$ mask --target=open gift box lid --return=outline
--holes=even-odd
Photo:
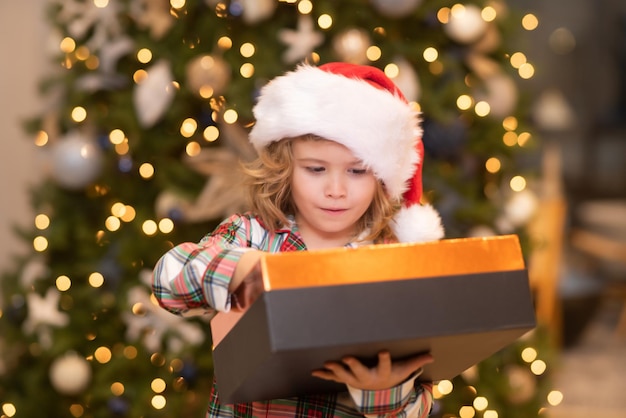
[[[526,271],[518,238],[515,234],[484,238],[451,239],[425,243],[375,245],[352,248],[267,254],[260,260],[265,291],[244,313],[218,313],[211,321],[214,367],[221,403],[244,402],[341,391],[346,390],[344,385],[312,377],[310,373],[330,360],[337,360],[346,355],[354,355],[366,362],[373,361],[380,350],[389,350],[394,359],[430,351],[436,361],[426,366],[422,378],[435,381],[452,378],[513,342],[535,326],[535,315]]]

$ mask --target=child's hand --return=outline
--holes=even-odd
[[[244,311],[261,295],[264,290],[260,265],[257,264],[243,279],[239,285],[232,294],[231,298],[233,311]]]
[[[433,362],[433,357],[429,354],[420,355],[404,360],[391,362],[390,352],[384,351],[379,353],[377,366],[370,369],[354,357],[348,356],[342,359],[341,362],[328,362],[324,365],[324,369],[313,371],[312,375],[316,377],[337,382],[346,384],[358,389],[365,390],[378,390],[387,389],[399,385],[425,365]]]

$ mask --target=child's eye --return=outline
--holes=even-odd
[[[315,173],[323,172],[325,169],[324,167],[320,166],[307,166],[306,169],[307,171]]]
[[[363,168],[354,168],[349,170],[352,174],[361,175],[365,174],[369,171],[367,169]]]

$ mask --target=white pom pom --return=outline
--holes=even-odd
[[[413,205],[409,207],[404,207],[396,214],[392,228],[399,242],[419,242],[434,241],[443,238],[444,234],[444,229],[438,212],[430,205]]]

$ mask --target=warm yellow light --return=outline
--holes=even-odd
[[[564,398],[563,393],[557,390],[553,390],[548,394],[547,399],[548,403],[553,406],[557,406],[558,405],[563,401]]]
[[[255,69],[254,65],[251,63],[244,63],[240,68],[240,74],[245,78],[250,78],[254,75]]]
[[[466,405],[467,406],[462,406],[459,411],[459,417],[462,418],[472,418],[475,416],[476,412],[474,408]]]
[[[144,163],[142,164],[141,164],[138,170],[141,177],[145,179],[148,179],[154,176],[155,170],[153,165],[149,163]]]
[[[109,134],[109,141],[113,144],[115,145],[123,143],[126,137],[124,132],[120,129],[113,129]]]
[[[103,364],[107,363],[111,360],[112,356],[111,350],[106,347],[102,346],[98,348],[97,348],[95,352],[94,353],[94,357],[99,363]]]
[[[108,6],[109,0],[93,0],[94,5],[98,8],[105,8]]]
[[[531,138],[531,134],[528,132],[521,132],[518,136],[518,145],[521,147],[525,146]]]
[[[135,210],[132,206],[128,205],[126,205],[126,209],[124,214],[120,219],[124,222],[130,222],[134,219],[136,215],[136,211]]]
[[[201,150],[200,146],[197,142],[193,141],[189,143],[188,143],[185,150],[188,156],[195,156],[199,154]]]
[[[510,188],[514,191],[519,192],[525,189],[526,187],[526,179],[523,177],[519,175],[513,177],[510,181]]]
[[[248,42],[245,43],[240,46],[240,52],[243,57],[248,58],[254,55],[255,53],[255,48],[253,44]]]
[[[10,403],[6,403],[2,404],[2,413],[8,417],[14,417],[17,412],[17,410],[14,404]]]
[[[87,116],[87,112],[86,109],[80,106],[76,106],[72,111],[71,114],[71,118],[76,122],[81,122],[85,120]]]
[[[510,62],[513,67],[519,69],[519,67],[527,62],[527,58],[526,58],[525,54],[524,54],[520,52],[515,52],[517,53],[512,54],[510,58]]]
[[[488,399],[482,396],[479,396],[474,399],[473,404],[474,408],[479,411],[482,411],[486,409],[488,405]]]
[[[175,9],[180,9],[184,7],[186,2],[185,0],[170,0],[170,5]]]
[[[235,123],[238,119],[238,113],[233,109],[229,109],[224,112],[223,117],[224,121],[229,124],[231,124]]]
[[[231,48],[232,46],[232,41],[229,37],[225,36],[222,37],[217,40],[217,45],[220,49],[224,50],[227,50]]]
[[[503,141],[505,145],[509,146],[513,146],[517,144],[517,135],[515,132],[509,131],[503,135]]]
[[[41,130],[37,132],[37,133],[34,141],[35,145],[40,147],[45,145],[48,143],[49,139],[48,133],[42,130]]]
[[[124,385],[120,382],[113,382],[115,383],[111,384],[110,389],[111,391],[114,396],[120,396],[124,394],[125,389]]]
[[[42,236],[38,236],[34,238],[33,242],[33,246],[36,251],[41,252],[45,251],[48,247],[48,240],[44,237]]]
[[[481,101],[477,102],[474,108],[475,113],[479,116],[482,117],[487,116],[490,112],[490,104],[485,101]]]
[[[525,15],[522,19],[522,27],[526,30],[531,31],[537,28],[539,24],[539,21],[537,17],[533,14],[530,13]]]
[[[48,216],[44,214],[38,214],[35,218],[35,225],[37,229],[42,230],[46,229],[48,228],[50,224],[50,220]]]
[[[74,51],[76,47],[76,43],[75,42],[72,38],[68,37],[66,37],[61,41],[60,46],[61,51],[65,53],[70,53]]]
[[[523,79],[529,79],[533,77],[535,72],[534,67],[533,65],[529,63],[524,63],[526,64],[522,64],[518,70],[519,76]]]
[[[298,9],[299,13],[304,14],[308,14],[312,12],[313,6],[312,2],[308,0],[301,0],[298,4]]]
[[[541,360],[536,360],[531,363],[531,364],[530,368],[532,373],[539,376],[540,375],[544,373],[547,368],[547,366],[545,362]]]
[[[146,79],[148,75],[147,71],[146,71],[142,69],[138,69],[133,75],[133,81],[138,84],[139,84],[144,80]]]
[[[75,52],[76,58],[80,60],[84,61],[88,59],[90,55],[90,53],[89,49],[85,46],[80,46],[82,47],[77,48]]]
[[[174,228],[174,224],[172,220],[168,218],[164,218],[159,221],[158,227],[159,226],[160,231],[165,234],[170,233],[172,232]]]
[[[437,385],[437,387],[439,391],[442,395],[446,395],[451,393],[453,389],[453,385],[451,381],[449,380],[441,380]]]
[[[101,287],[104,283],[104,277],[101,273],[97,272],[92,272],[87,280],[92,287],[97,288]]]
[[[163,409],[166,405],[166,398],[162,395],[155,395],[152,399],[151,403],[154,408],[158,410]]]
[[[322,29],[328,29],[332,26],[333,22],[333,20],[331,16],[327,14],[322,14],[318,19],[318,26]]]
[[[438,19],[440,23],[445,24],[449,22],[450,14],[450,8],[448,7],[443,7],[437,11],[437,19]]]
[[[527,347],[523,351],[522,350],[521,357],[525,362],[530,363],[536,359],[538,354],[536,350],[535,349],[531,347]]]
[[[145,64],[151,61],[153,56],[151,51],[150,50],[146,48],[141,48],[137,53],[137,57],[138,61],[144,64]]]
[[[498,418],[498,414],[497,411],[493,410],[486,410],[483,415],[483,418]]]
[[[130,148],[127,139],[125,139],[121,144],[117,144],[114,146],[115,152],[119,155],[125,155],[129,152]]]
[[[495,8],[491,6],[486,6],[488,7],[483,8],[481,12],[481,16],[486,22],[490,22],[495,20],[497,16],[497,12]]]
[[[132,346],[128,346],[124,348],[123,353],[124,357],[130,360],[132,360],[136,358],[138,354],[138,351],[136,347]]]
[[[119,230],[121,223],[119,219],[117,217],[113,216],[109,216],[105,221],[105,226],[108,230],[113,232]]]
[[[155,235],[158,229],[157,224],[155,221],[151,220],[146,220],[142,225],[142,230],[146,235],[150,236]]]
[[[83,416],[84,414],[84,408],[82,405],[78,404],[72,404],[69,409],[73,417],[78,418]]]
[[[382,55],[382,53],[381,49],[377,46],[369,46],[366,51],[366,56],[368,60],[373,61],[371,62],[376,61],[380,59]]]
[[[491,157],[486,161],[485,166],[486,170],[491,173],[497,173],[501,168],[501,163],[499,159],[495,157]]]
[[[198,92],[201,98],[207,99],[214,95],[214,88],[208,85],[204,85],[202,86],[201,86]]]
[[[396,78],[399,74],[399,68],[396,64],[392,63],[385,65],[384,71],[385,75],[391,79]]]
[[[507,116],[503,121],[503,128],[508,131],[512,131],[516,130],[518,126],[518,122],[516,117],[512,116]]]
[[[157,378],[151,381],[151,389],[156,393],[162,393],[166,388],[166,383],[163,379],[159,378]]]
[[[114,216],[118,217],[122,217],[126,211],[126,207],[123,203],[119,202],[115,202],[111,207],[111,214]]]
[[[468,95],[462,95],[457,98],[456,104],[457,106],[460,110],[468,110],[473,104],[473,99]]]
[[[218,128],[216,126],[212,125],[204,129],[203,136],[206,141],[211,142],[212,142],[218,139],[220,133]]]
[[[71,280],[68,276],[62,275],[58,277],[57,278],[55,283],[58,290],[63,292],[69,290],[71,286]]]
[[[438,52],[436,48],[432,47],[428,47],[424,50],[423,55],[423,57],[425,61],[429,62],[433,62],[437,60],[438,56]]]
[[[192,136],[193,136],[196,131],[198,125],[196,120],[192,118],[186,118],[182,123],[180,128],[180,132],[183,137],[188,138]]]

